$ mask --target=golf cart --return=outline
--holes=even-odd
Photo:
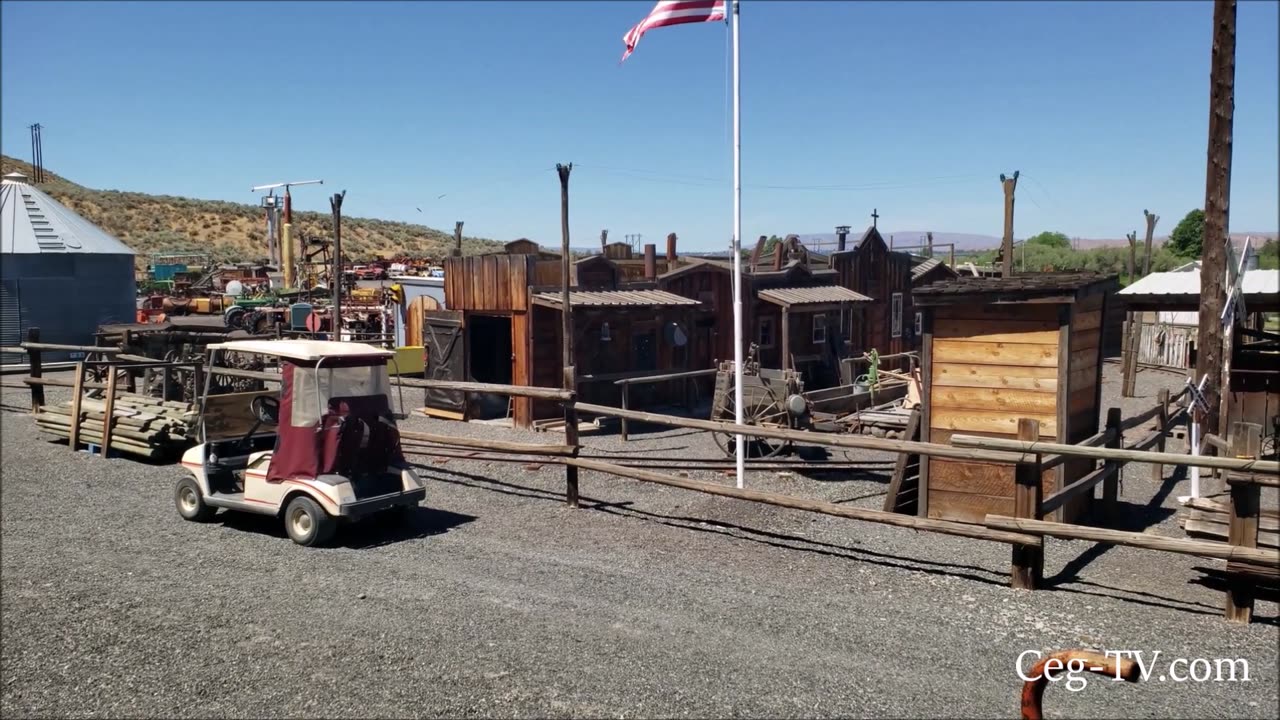
[[[242,340],[209,345],[209,368],[216,367],[221,353],[278,358],[282,369],[279,389],[210,395],[213,373],[207,373],[200,401],[200,444],[185,453],[181,462],[188,474],[177,483],[175,497],[178,512],[185,520],[209,522],[219,508],[281,517],[291,540],[307,547],[329,541],[341,521],[354,521],[376,513],[395,516],[417,506],[425,495],[425,487],[405,462],[391,405],[387,362],[395,353],[361,343],[302,340]]]

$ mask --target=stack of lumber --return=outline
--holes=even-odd
[[[167,456],[188,446],[194,442],[193,430],[197,413],[193,404],[176,401],[164,401],[144,395],[129,393],[117,393],[114,402],[110,449],[148,458]],[[85,395],[80,401],[79,443],[101,445],[105,412],[105,401],[100,391]],[[56,406],[44,406],[35,417],[40,430],[69,440],[74,402],[68,401]]]
[[[1188,537],[1227,542],[1229,526],[1229,508],[1225,504],[1205,498],[1195,498],[1189,500],[1179,514],[1178,522],[1184,529]],[[1280,549],[1280,514],[1274,509],[1263,508],[1259,514],[1258,548]]]

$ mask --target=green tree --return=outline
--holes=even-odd
[[[1200,209],[1194,209],[1186,214],[1172,232],[1168,243],[1169,249],[1179,256],[1193,258],[1199,257],[1202,251],[1204,224],[1204,212]]]
[[[1025,242],[1029,245],[1038,245],[1056,248],[1071,248],[1071,242],[1069,237],[1062,233],[1056,232],[1045,231],[1029,238]]]
[[[1280,245],[1275,238],[1267,238],[1257,252],[1259,260],[1259,268],[1271,270],[1280,269]]]

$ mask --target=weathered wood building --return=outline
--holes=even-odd
[[[505,252],[445,259],[446,310],[426,311],[423,324],[427,378],[555,387],[561,383],[561,259],[524,239],[508,243]],[[589,402],[617,403],[617,389],[608,379],[637,374],[689,368],[691,313],[698,301],[657,290],[653,283],[624,283],[622,271],[612,259],[594,255],[571,265],[573,344],[580,396]],[[534,403],[530,399],[448,391],[429,391],[426,404],[428,414],[459,419],[510,416],[517,427],[528,427],[535,419],[560,415],[553,403]],[[668,399],[673,389],[639,390],[632,397],[636,405]]]
[[[998,278],[964,277],[919,288],[913,294],[922,315],[923,414],[921,420],[921,440],[945,444],[956,433],[1015,438],[1019,418],[1038,419],[1042,439],[1073,444],[1099,432],[1103,320],[1112,279],[1099,274],[1043,274]],[[928,458],[922,459],[919,513],[929,517],[980,523],[986,514],[1014,515],[1014,469],[1012,465]],[[1074,459],[1044,472],[1042,484],[1045,497],[1084,475],[1091,469],[1091,460]],[[1073,521],[1088,508],[1091,498],[1083,496],[1057,511],[1062,521]]]

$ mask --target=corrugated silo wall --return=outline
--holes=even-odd
[[[39,327],[42,342],[79,345],[94,345],[94,334],[101,324],[134,322],[136,315],[136,289],[132,256],[63,253],[9,255],[5,257],[3,275],[6,303],[15,294],[20,310],[21,337],[25,338],[28,327]],[[67,352],[49,352],[43,357],[51,362],[72,359]]]

